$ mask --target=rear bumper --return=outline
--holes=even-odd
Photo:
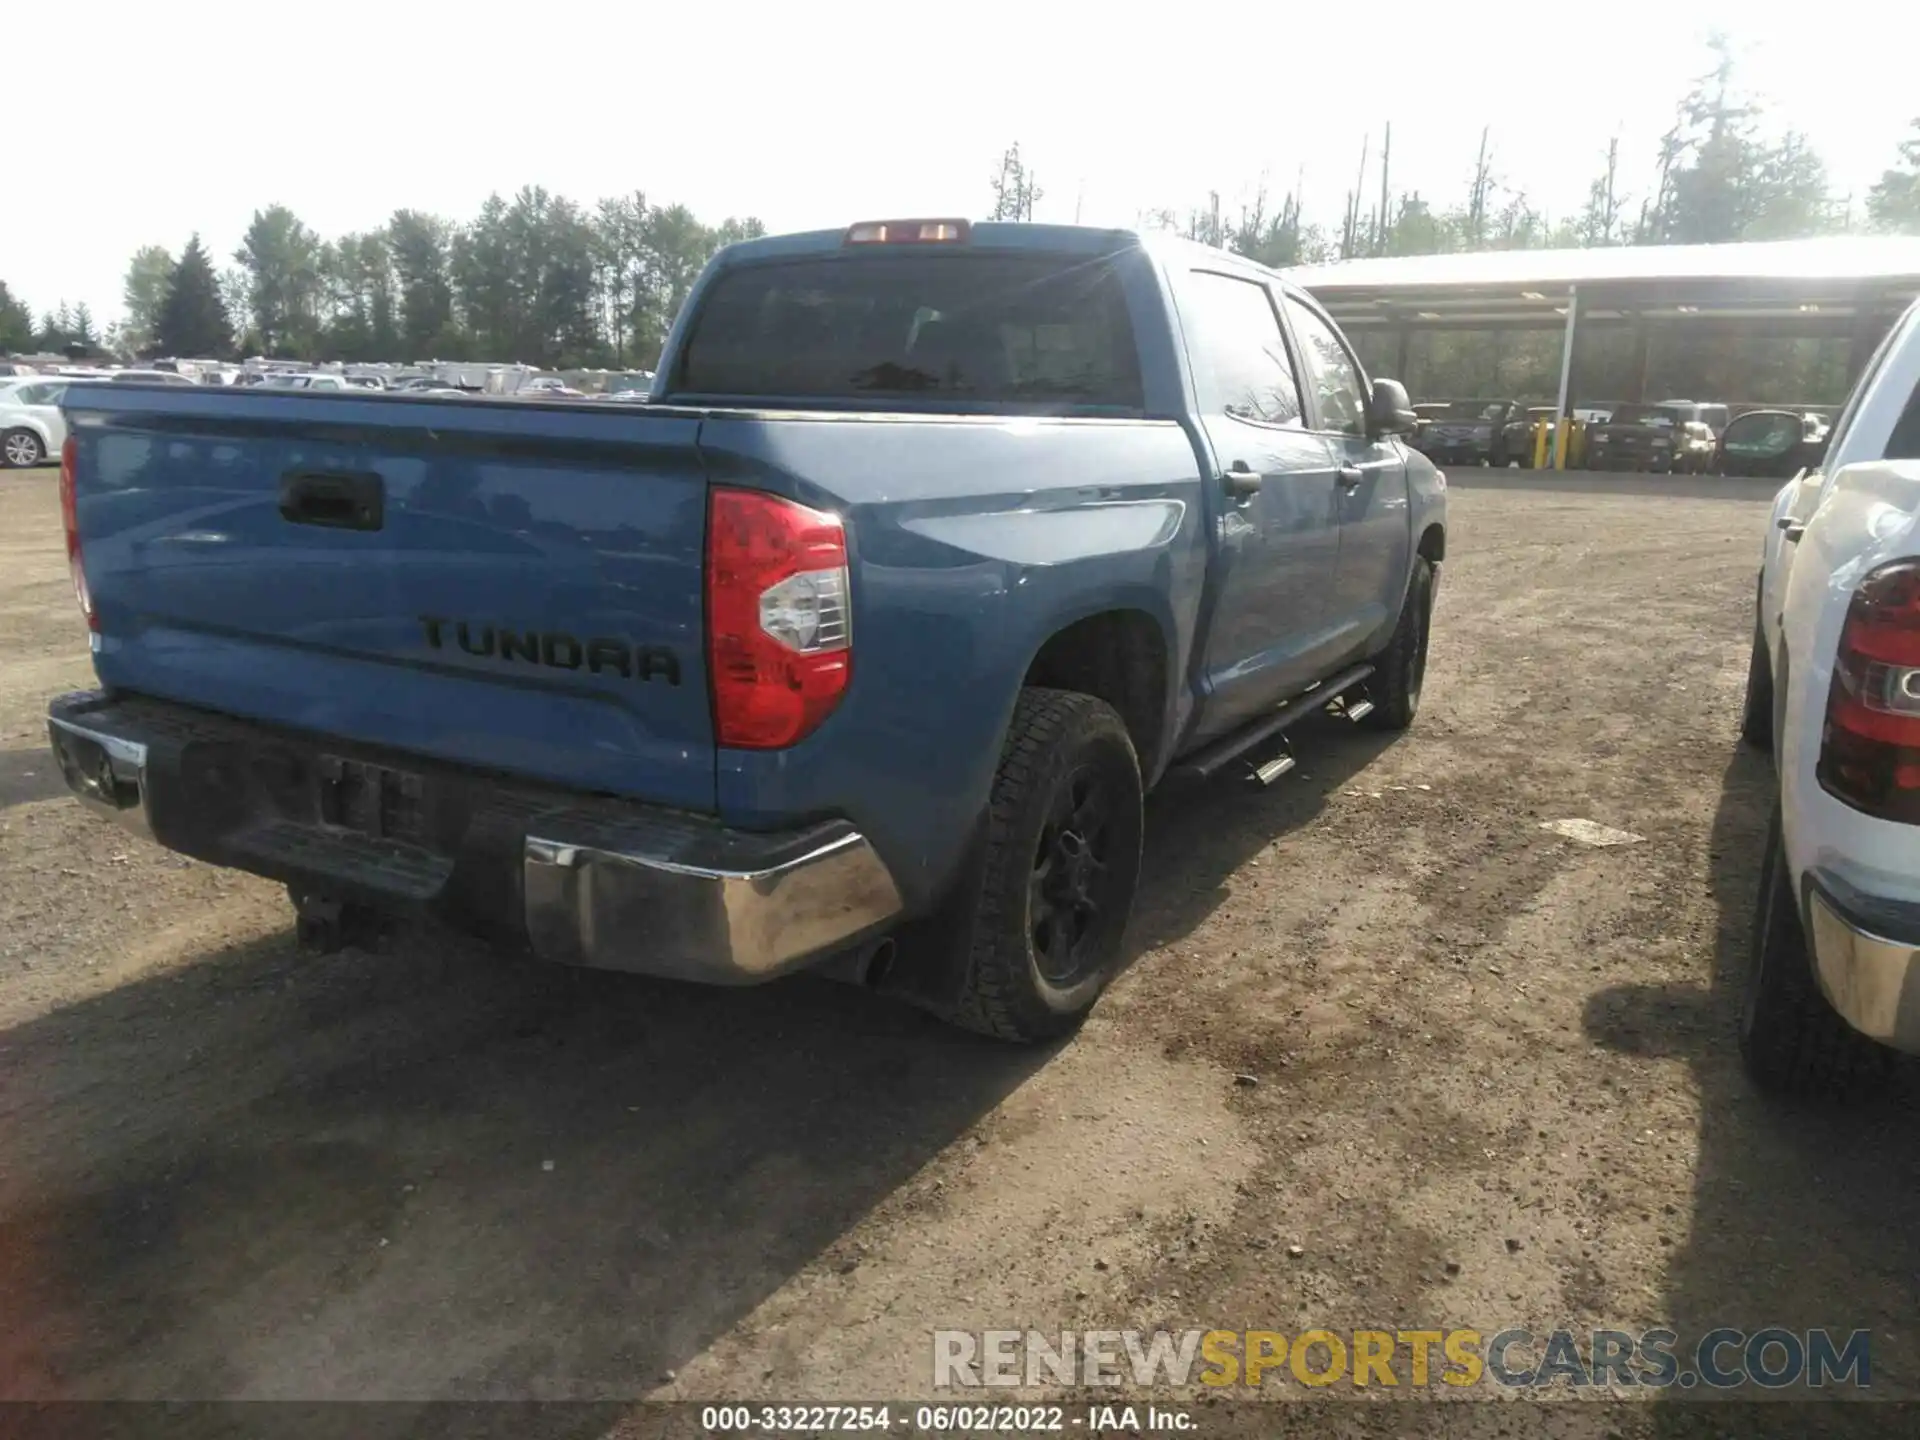
[[[1866,1035],[1899,1050],[1920,1053],[1920,906],[1867,898],[1835,876],[1810,870],[1805,883],[1807,932],[1820,988],[1842,1018]]]
[[[521,938],[545,959],[710,983],[741,984],[766,980],[857,943],[887,926],[903,909],[897,886],[870,841],[843,820],[777,833],[735,831],[705,817],[597,797],[581,796],[270,729],[164,702],[86,692],[58,698],[48,707],[49,741],[70,789],[91,808],[167,848],[304,888],[391,910],[430,912],[461,926]],[[342,811],[341,786],[358,786]]]

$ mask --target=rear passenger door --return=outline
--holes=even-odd
[[[1327,318],[1295,296],[1282,292],[1282,304],[1301,357],[1310,419],[1333,448],[1337,460],[1339,533],[1336,568],[1327,617],[1339,659],[1353,658],[1370,648],[1397,617],[1409,571],[1411,543],[1409,501],[1404,450],[1391,439],[1369,440],[1366,421],[1367,379],[1355,356]]]
[[[1309,685],[1324,662],[1326,593],[1333,580],[1338,538],[1334,455],[1327,441],[1305,427],[1301,387],[1270,292],[1262,281],[1222,272],[1194,269],[1183,274],[1177,298],[1204,430],[1216,464],[1210,513],[1215,539],[1211,605],[1203,655],[1204,697],[1197,739],[1220,735]]]

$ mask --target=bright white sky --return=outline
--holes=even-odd
[[[1465,189],[1482,125],[1490,125],[1497,172],[1556,216],[1577,207],[1617,133],[1627,191],[1644,194],[1656,143],[1689,79],[1709,66],[1702,40],[1716,26],[1731,34],[1773,126],[1804,130],[1828,162],[1838,193],[1862,196],[1919,110],[1920,6],[1893,0],[1825,0],[1817,6],[1718,0],[1424,4],[1371,0],[1304,6],[1277,0],[1195,0],[1159,7],[988,0],[558,3],[553,0],[329,0],[304,6],[229,0],[0,0],[0,43],[34,78],[28,144],[13,151],[11,195],[35,194],[35,208],[0,212],[0,276],[36,311],[84,299],[102,324],[118,315],[126,260],[145,242],[178,250],[196,229],[226,265],[254,208],[280,201],[325,235],[374,227],[402,205],[468,218],[489,192],[534,183],[584,202],[637,188],[710,219],[756,213],[776,232],[897,214],[983,214],[999,153],[1018,139],[1045,192],[1036,219],[1134,225],[1144,209],[1197,207],[1216,188],[1228,213],[1266,177],[1277,197],[1305,165],[1308,218],[1335,226],[1365,135],[1393,121],[1393,180],[1447,205]]]

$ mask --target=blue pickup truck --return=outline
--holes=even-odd
[[[749,241],[718,254],[689,295],[645,405],[125,386],[71,387],[60,481],[71,567],[101,688],[53,702],[49,738],[72,790],[167,848],[286,883],[304,940],[334,946],[394,914],[435,916],[562,961],[707,982],[750,983],[812,965],[896,993],[969,1027],[1016,1041],[1057,1035],[1085,1015],[1116,970],[1140,867],[1143,792],[1164,779],[1242,766],[1270,781],[1288,768],[1287,725],[1316,710],[1398,730],[1418,704],[1437,569],[1445,554],[1444,477],[1401,441],[1415,423],[1402,387],[1367,376],[1321,308],[1268,269],[1188,243],[1103,229],[940,221],[887,222]]]

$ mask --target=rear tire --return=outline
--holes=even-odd
[[[1818,988],[1784,852],[1780,806],[1775,803],[1763,857],[1763,872],[1745,982],[1739,1037],[1741,1058],[1750,1077],[1764,1090],[1785,1096],[1843,1100],[1875,1089],[1891,1070],[1892,1052],[1853,1028],[1835,1011]]]
[[[1379,730],[1402,731],[1410,726],[1418,709],[1426,667],[1435,571],[1429,560],[1416,555],[1400,617],[1387,647],[1374,659],[1375,673],[1367,682],[1368,695],[1375,709],[1361,722]]]
[[[45,448],[36,432],[21,428],[8,431],[0,440],[0,464],[10,468],[29,468],[43,463],[46,453]]]
[[[1138,881],[1143,828],[1142,785],[1138,761],[1124,722],[1107,703],[1086,694],[1035,687],[1022,690],[1004,746],[990,797],[986,851],[969,927],[970,942],[964,988],[949,1018],[968,1029],[1009,1041],[1032,1043],[1067,1033],[1079,1025],[1121,966],[1123,935]]]
[[[1773,741],[1774,691],[1770,658],[1766,649],[1763,629],[1756,615],[1744,700],[1741,730],[1742,741],[1750,747],[1762,751],[1770,751]]]

